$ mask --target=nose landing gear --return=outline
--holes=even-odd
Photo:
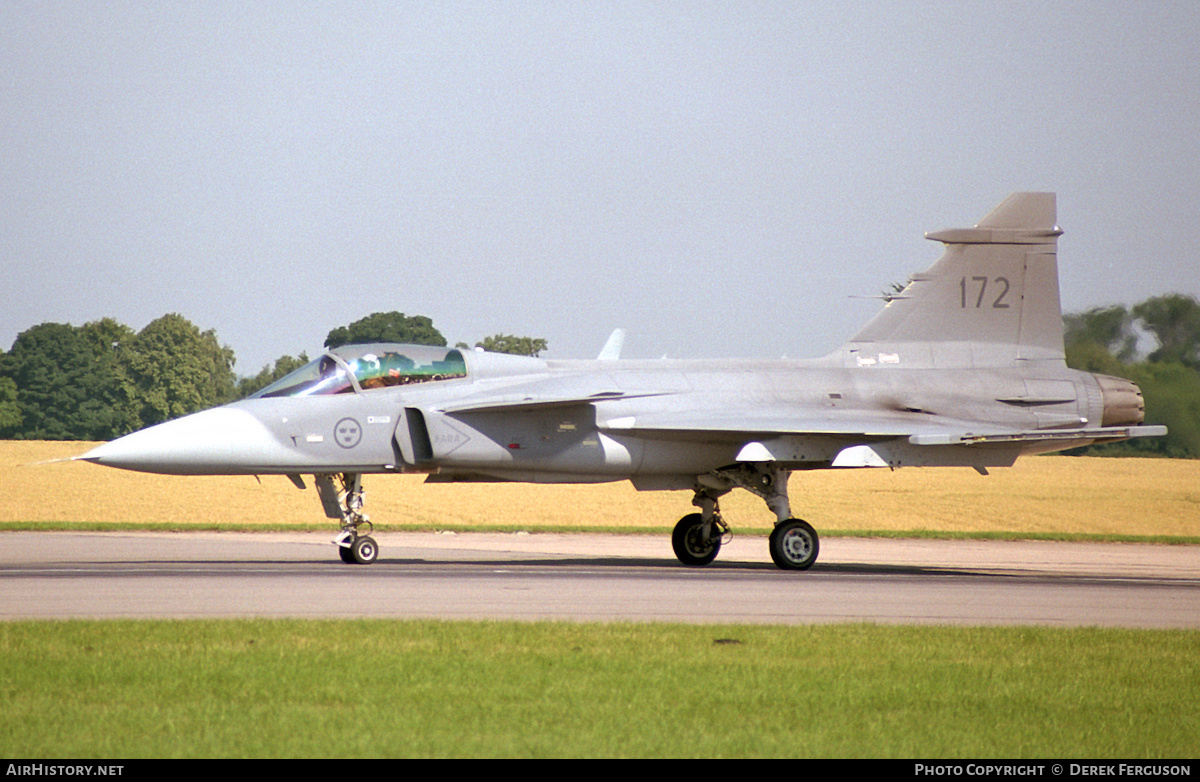
[[[378,558],[378,543],[369,535],[374,529],[367,516],[361,512],[364,502],[361,475],[352,473],[333,475],[325,474],[315,476],[317,488],[328,517],[341,520],[341,531],[333,541],[337,546],[341,560],[348,564],[371,564]]]

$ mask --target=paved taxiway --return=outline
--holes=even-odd
[[[780,571],[770,563],[765,538],[735,537],[712,566],[692,570],[676,563],[666,536],[380,533],[381,560],[367,567],[341,564],[325,533],[47,533],[0,533],[0,619],[135,617],[412,617],[775,623],[842,622],[1076,625],[1200,628],[1200,548],[1193,546],[1027,542],[824,539],[818,565],[804,574]]]

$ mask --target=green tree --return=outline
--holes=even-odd
[[[475,344],[486,351],[500,353],[537,357],[542,351],[547,349],[547,340],[542,338],[520,337],[512,335],[498,334],[486,338],[482,341]]]
[[[352,323],[348,326],[335,328],[329,332],[324,344],[326,348],[332,349],[348,344],[360,344],[378,342],[386,342],[442,346],[448,345],[445,338],[433,325],[432,320],[424,316],[407,316],[402,313],[393,311],[386,313],[374,313]]]
[[[17,388],[15,382],[10,377],[0,377],[0,437],[12,437],[19,431],[22,419],[21,413],[17,401]]]
[[[136,331],[108,317],[86,323],[80,329],[80,335],[91,350],[95,361],[92,372],[97,382],[93,395],[84,405],[85,410],[92,411],[89,417],[99,424],[86,439],[112,439],[138,428],[138,420],[133,406],[125,393],[124,371],[121,362],[124,349],[130,345],[136,336]]]
[[[1139,438],[1128,442],[1131,451],[1173,457],[1200,458],[1200,371],[1176,362],[1147,361],[1129,367],[1128,375],[1142,390],[1146,408],[1145,423],[1167,425],[1168,431],[1167,437]]]
[[[1068,365],[1089,371],[1111,374],[1119,372],[1119,366],[1135,359],[1137,351],[1137,335],[1134,329],[1133,318],[1123,305],[1089,309],[1083,313],[1064,315],[1064,340]]]
[[[99,355],[85,329],[61,323],[42,323],[19,334],[5,360],[3,373],[16,387],[16,404],[20,418],[19,424],[3,429],[6,435],[27,439],[108,439],[120,432],[124,420],[118,405],[118,378],[115,361]]]
[[[282,356],[276,360],[273,366],[267,364],[256,376],[239,379],[237,387],[237,398],[245,398],[264,388],[295,370],[305,366],[310,361],[306,353],[302,352],[297,358],[287,355]]]
[[[232,349],[220,345],[213,330],[203,332],[180,314],[168,314],[150,323],[131,340],[127,349],[122,349],[120,359],[124,391],[138,426],[147,426],[230,401],[236,397],[236,379],[232,369],[235,360]]]
[[[1127,310],[1121,305],[1064,316],[1064,340],[1068,365],[1073,368],[1128,378],[1138,384],[1144,396],[1146,423],[1167,425],[1168,436],[1160,438],[1138,438],[1125,442],[1073,450],[1069,453],[1110,454],[1153,454],[1177,457],[1200,458],[1200,304],[1194,298],[1175,293],[1149,299]],[[1141,361],[1137,355],[1137,330],[1139,326],[1155,336],[1160,346]]]
[[[108,358],[114,361],[122,347],[128,345],[136,335],[135,330],[108,317],[84,324],[80,329],[80,334],[90,347],[97,358]]]
[[[1169,294],[1149,299],[1135,306],[1131,312],[1158,339],[1159,347],[1148,356],[1152,362],[1177,362],[1196,369],[1200,369],[1200,303],[1193,297],[1180,294]]]

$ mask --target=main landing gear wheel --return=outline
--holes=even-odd
[[[819,549],[819,540],[816,532],[807,522],[797,519],[789,519],[776,525],[770,536],[769,546],[772,559],[779,568],[787,570],[807,570],[816,561]]]
[[[703,531],[702,515],[697,513],[685,516],[675,526],[672,536],[672,545],[677,558],[686,566],[702,566],[711,563],[717,555],[721,546],[721,532],[714,521],[711,529],[717,535],[705,538]]]

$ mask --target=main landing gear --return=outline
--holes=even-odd
[[[768,463],[744,463],[734,468],[724,469],[699,477],[693,502],[702,512],[686,515],[677,523],[672,535],[672,545],[677,558],[684,564],[690,566],[705,566],[715,559],[724,541],[730,536],[729,528],[720,517],[718,498],[735,488],[744,488],[762,498],[778,518],[769,539],[769,549],[772,560],[779,568],[787,570],[807,570],[816,561],[819,551],[819,538],[813,527],[803,520],[792,518],[787,492],[788,471]]]
[[[329,518],[341,519],[341,531],[333,541],[337,546],[341,560],[348,564],[371,564],[378,558],[378,545],[370,535],[374,528],[367,516],[361,512],[363,505],[363,491],[360,474],[347,473],[335,475],[315,475],[318,492]]]

